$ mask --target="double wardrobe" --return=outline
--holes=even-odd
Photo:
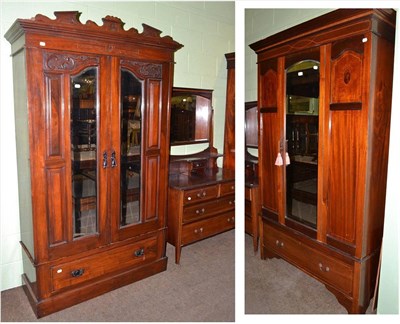
[[[81,24],[78,11],[55,12],[55,20],[39,14],[31,19],[18,19],[4,36],[11,44],[13,67],[21,238],[23,254],[23,287],[37,317],[42,317],[120,287],[166,270],[167,266],[166,246],[167,240],[176,246],[178,264],[181,246],[234,228],[234,172],[217,167],[216,159],[223,156],[212,146],[213,126],[212,91],[187,92],[182,95],[197,102],[200,109],[197,113],[192,104],[182,115],[171,114],[172,96],[186,91],[173,90],[174,53],[184,46],[167,36],[161,36],[162,31],[144,24],[142,33],[133,28],[125,30],[121,19],[111,16],[104,17],[101,27],[92,21]],[[200,142],[210,143],[210,149],[198,158],[184,157],[170,161],[170,144],[188,143],[182,121],[170,125],[172,117],[185,118],[191,110],[194,117],[192,127],[200,137]],[[184,225],[175,226],[177,208],[168,210],[174,196],[173,189],[183,193],[186,200],[180,208],[190,215],[184,217]],[[187,185],[182,188],[181,183],[173,183],[173,174]],[[212,180],[200,182],[206,173]]]

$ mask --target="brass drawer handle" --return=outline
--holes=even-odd
[[[281,242],[278,240],[277,239],[275,243],[277,247],[279,247],[283,248],[284,246],[284,242]]]
[[[206,211],[205,210],[203,207],[201,210],[197,209],[196,212],[196,214],[202,214]]]
[[[232,218],[228,218],[227,221],[228,222],[232,222],[230,221],[234,222],[235,218],[233,216]]]
[[[204,198],[206,196],[206,192],[204,191],[202,192],[197,193],[197,197],[200,198]]]
[[[319,263],[319,267],[320,271],[327,272],[331,271],[330,270],[330,269],[328,266],[324,267],[322,263]]]
[[[194,233],[198,234],[203,233],[203,228],[201,227],[200,229],[196,229],[195,228]]]

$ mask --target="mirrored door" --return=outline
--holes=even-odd
[[[140,204],[141,190],[141,172],[142,168],[141,163],[142,119],[142,82],[138,80],[132,72],[125,69],[121,69],[120,118],[120,159],[121,163],[120,170],[120,227],[141,223],[141,208]]]
[[[73,238],[77,239],[98,233],[98,169],[97,165],[98,137],[97,117],[98,105],[98,67],[90,67],[71,77],[71,114],[70,118],[71,122],[70,128],[72,179],[72,200],[73,206],[72,210],[73,224]]]
[[[286,218],[299,222],[312,228],[316,228],[317,224],[317,204],[318,182],[318,141],[319,107],[319,62],[315,60],[302,60],[296,62],[287,68],[286,73],[286,153]]]

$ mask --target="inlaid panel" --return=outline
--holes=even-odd
[[[345,52],[336,60],[332,61],[331,80],[331,103],[334,104],[357,103],[361,103],[362,99],[362,83],[359,81],[362,80],[362,55],[350,50]],[[355,106],[351,106],[347,109],[361,109],[361,105],[356,108],[350,108]],[[339,109],[337,105],[335,109]]]

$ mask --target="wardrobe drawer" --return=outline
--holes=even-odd
[[[214,186],[209,186],[196,189],[188,190],[184,192],[184,199],[183,203],[184,205],[204,200],[215,198],[218,196],[218,185],[212,185]]]
[[[220,212],[227,211],[234,208],[234,196],[229,196],[223,198],[193,205],[188,206],[184,207],[183,216],[183,223],[185,223],[205,218]]]
[[[353,267],[350,265],[332,256],[327,255],[310,246],[307,245],[290,236],[283,233],[268,225],[264,224],[264,245],[294,264],[300,268],[305,270],[313,276],[343,292],[350,295],[352,293],[353,273]]]
[[[235,211],[230,211],[223,214],[203,220],[185,225],[183,226],[182,231],[182,246],[202,239],[225,231],[231,229],[235,227]]]
[[[235,182],[233,181],[229,182],[223,183],[220,184],[220,196],[226,195],[229,194],[234,194],[235,192]]]
[[[153,237],[125,246],[99,253],[93,256],[66,263],[61,264],[51,267],[52,290],[55,291],[78,284],[85,282],[108,273],[141,264],[151,262],[157,258],[157,237]]]

